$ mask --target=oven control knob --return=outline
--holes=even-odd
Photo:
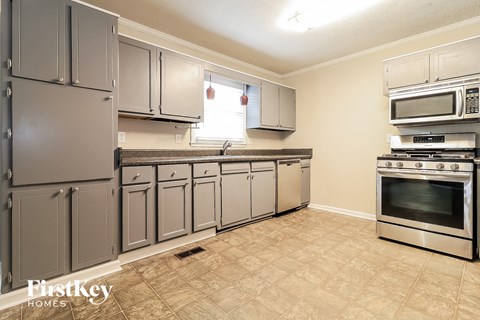
[[[458,170],[459,169],[459,165],[456,163],[454,163],[450,165],[450,168],[453,170]]]
[[[403,162],[397,162],[396,165],[398,168],[402,168],[403,166]]]
[[[418,168],[422,168],[423,166],[424,165],[420,162],[416,162],[418,163],[415,163],[415,167]]]
[[[386,161],[385,164],[386,167],[392,167],[392,162],[388,161]]]
[[[443,169],[444,168],[444,164],[442,163],[438,163],[436,166],[437,169]]]

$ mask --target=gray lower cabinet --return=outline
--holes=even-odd
[[[44,188],[32,190],[12,192],[12,198],[13,202],[12,213],[12,272],[13,278],[12,287],[16,288],[27,284],[27,280],[37,280],[46,279],[63,274],[65,270],[65,217],[66,209],[64,188]]]
[[[112,207],[113,203],[112,194],[113,183],[97,183],[94,184],[71,187],[72,211],[72,271],[92,266],[112,259],[112,225]]]
[[[219,216],[220,208],[220,196],[219,177],[213,177],[194,179],[193,192],[193,231],[195,232],[217,226],[217,217]]]
[[[154,46],[138,41],[124,37],[119,37],[119,112],[124,112],[136,114],[153,116],[156,110],[159,106],[159,85],[157,85],[157,50]]]
[[[275,166],[273,162],[269,162],[270,166],[266,168],[260,168],[256,169],[255,166],[261,163],[252,163],[251,184],[251,214],[252,218],[255,218],[268,215],[273,215],[275,212],[275,172],[274,170]]]
[[[302,160],[301,163],[301,204],[303,205],[307,205],[310,201],[310,185],[311,181],[310,174],[310,160]]]
[[[133,166],[131,167],[122,167],[122,250],[123,252],[154,244],[155,227],[154,223],[155,217],[155,196],[153,187],[155,182],[153,178],[155,173],[153,166]]]
[[[162,241],[191,233],[192,225],[192,197],[191,174],[191,166],[187,164],[179,165],[164,165],[158,166],[158,178],[160,181],[157,185],[157,240]]]
[[[222,175],[221,180],[221,206],[222,210],[221,217],[221,227],[224,227],[241,223],[250,220],[251,209],[250,188],[250,174],[248,171],[243,173],[235,173]]]

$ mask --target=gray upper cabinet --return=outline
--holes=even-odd
[[[433,50],[431,56],[431,79],[435,81],[439,81],[466,76],[476,74],[480,74],[480,61],[479,57],[480,51],[480,38],[475,38],[439,48]]]
[[[71,187],[72,197],[72,271],[81,269],[111,260],[113,252],[112,251],[112,207],[113,203],[112,196],[113,183],[99,183],[88,185]]]
[[[480,37],[474,38],[454,43],[399,57],[389,59],[384,61],[384,94],[387,95],[389,90],[393,90],[405,87],[431,83],[480,74],[480,61],[477,56],[480,51]]]
[[[71,41],[72,49],[72,85],[88,88],[101,90],[112,91],[113,87],[113,48],[116,29],[117,18],[106,13],[81,5],[74,3],[71,10],[71,29],[72,37]]]
[[[157,59],[157,49],[150,45],[124,37],[120,37],[119,48],[119,111],[137,114],[143,114],[153,116],[157,107],[159,106],[159,87],[157,84]]]
[[[406,86],[422,84],[428,83],[430,80],[429,72],[430,68],[430,63],[429,54],[424,52],[419,53],[406,56],[385,61],[384,64],[384,86],[385,90],[388,90]]]
[[[154,243],[154,238],[155,228],[154,221],[155,207],[154,182],[154,167],[150,166],[135,166],[131,167],[122,167],[122,251],[126,251],[149,245]]]
[[[251,177],[251,194],[252,210],[251,214],[252,218],[268,215],[273,215],[275,212],[275,174],[272,166],[272,170],[264,171],[252,172]]]
[[[162,51],[161,56],[161,107],[159,117],[177,117],[177,119],[192,122],[201,122],[203,117],[204,90],[203,89],[204,71],[203,64],[199,61],[181,55],[166,51]]]
[[[279,89],[279,114],[280,122],[279,120],[280,127],[294,130],[296,123],[296,93],[294,89],[286,87],[280,86]]]
[[[39,0],[13,0],[12,5],[12,75],[32,79],[62,84],[70,84],[82,87],[109,91],[113,89],[114,42],[116,38],[115,32],[117,17],[80,4],[64,0],[43,1]],[[67,44],[71,46],[71,50],[67,50]],[[70,21],[71,25],[67,27],[67,21]],[[67,79],[71,75],[72,80]]]
[[[194,179],[193,194],[193,231],[195,232],[210,228],[217,226],[217,218],[220,212],[220,196],[219,177],[210,177],[204,178]]]
[[[178,165],[168,165],[158,166],[158,180],[160,181],[157,185],[157,240],[162,241],[191,233],[192,223],[192,197],[191,174],[191,166],[187,164],[182,164]]]
[[[65,23],[67,8],[65,0],[13,0],[12,5],[12,75],[15,76],[57,83],[61,84],[65,83],[65,56],[66,46]]]
[[[65,188],[48,188],[13,192],[12,223],[12,268],[13,280],[12,287],[16,288],[27,284],[27,280],[36,280],[46,279],[63,274],[65,265]]]
[[[296,113],[296,94],[295,89],[282,86],[266,81],[262,81],[261,86],[248,85],[247,89],[247,93],[249,97],[249,103],[247,107],[247,128],[252,129],[261,129],[274,130],[291,131],[295,131]]]

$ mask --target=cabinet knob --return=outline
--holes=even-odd
[[[204,172],[204,174],[207,174],[209,171],[209,169],[206,169]]]
[[[199,183],[197,181],[194,181],[193,186],[195,186]]]
[[[112,96],[109,96],[105,99],[108,100],[113,100],[114,96],[113,98],[113,94]]]
[[[64,78],[63,77],[59,77],[57,80],[57,82],[62,83],[64,82]]]
[[[437,81],[441,80],[440,79],[438,76],[434,79]]]
[[[249,180],[250,176],[251,175],[247,175],[247,180]]]
[[[254,175],[252,173],[251,177],[252,181],[254,179]]]
[[[75,192],[79,191],[79,188],[78,187],[74,187],[73,186],[72,191]]]
[[[59,194],[63,194],[64,192],[64,190],[63,189],[59,189],[58,192]]]
[[[75,80],[74,83],[75,84],[77,85],[81,82],[79,80]]]
[[[153,186],[149,185],[148,184],[147,189],[151,189],[151,187]]]
[[[142,174],[138,173],[135,175],[135,178],[141,177],[139,176]]]
[[[173,171],[171,175],[172,178],[177,172],[178,171]]]
[[[427,83],[430,81],[427,79],[425,79],[424,82]]]

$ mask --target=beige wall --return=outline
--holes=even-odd
[[[477,24],[459,28],[455,30],[403,42],[390,47],[361,56],[340,62],[288,78],[285,83],[297,88],[297,131],[285,139],[284,147],[314,147],[314,154],[311,171],[312,177],[312,188],[311,201],[315,204],[370,214],[375,214],[376,156],[388,152],[387,135],[400,133],[395,127],[388,125],[387,99],[382,92],[383,71],[382,60],[388,58],[474,36],[480,35],[480,23]],[[402,129],[402,133],[423,132],[427,131],[438,132],[469,131],[480,132],[480,124],[415,128],[413,129]]]
[[[159,149],[170,148],[181,149],[190,148],[190,129],[185,125],[168,122],[142,120],[127,118],[119,118],[118,130],[126,133],[126,143],[119,143],[119,147],[128,148],[136,148]],[[124,24],[120,23],[119,28],[119,32],[124,35],[151,43],[159,46],[204,60],[210,63],[215,64],[260,78],[278,82],[280,80],[273,75],[260,71],[245,64],[239,63],[215,54],[209,54],[178,42],[172,41],[148,32],[144,32]],[[247,130],[247,148],[258,149],[273,149],[282,148],[284,137],[287,133],[255,130]],[[179,133],[182,137],[181,143],[176,143],[175,135]]]

